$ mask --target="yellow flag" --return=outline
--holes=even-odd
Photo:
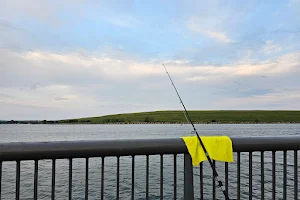
[[[232,142],[230,138],[227,136],[202,136],[200,137],[203,142],[206,149],[211,159],[218,161],[230,162],[234,162],[233,155]],[[193,167],[198,165],[203,161],[207,160],[207,158],[200,144],[199,140],[197,136],[188,136],[186,137],[182,137],[187,147],[189,154],[191,155]]]

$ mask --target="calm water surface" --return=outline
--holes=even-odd
[[[77,140],[133,139],[148,138],[177,138],[190,135],[191,125],[70,125],[0,125],[0,142],[64,141]],[[229,125],[196,125],[201,135],[255,136],[267,136],[300,135],[300,124],[263,124],[255,125],[247,124],[239,125],[235,124]],[[15,199],[15,190],[16,166],[15,162],[3,162],[2,167],[2,176],[1,199],[6,200]],[[43,160],[39,161],[38,188],[38,199],[51,199],[51,160]],[[101,158],[91,158],[89,161],[89,199],[100,199],[101,189],[101,166],[102,162]],[[56,199],[68,199],[68,172],[69,168],[68,164],[68,160],[56,160],[56,185],[55,189]],[[85,159],[73,159],[73,179],[72,186],[73,199],[84,199],[85,173]],[[21,161],[21,189],[20,193],[21,199],[33,199],[33,183],[34,161]],[[116,158],[105,158],[104,199],[116,199]],[[122,157],[120,161],[121,172],[120,173],[120,199],[131,199],[131,157]],[[145,174],[146,160],[145,156],[137,156],[135,159],[135,199],[145,199]],[[159,199],[160,169],[160,156],[150,156],[150,186],[149,190],[151,199]],[[166,155],[164,158],[164,199],[173,199],[173,156]],[[260,199],[261,192],[260,189],[260,153],[253,153],[253,193],[254,199]],[[241,157],[242,162],[241,173],[241,193],[242,199],[248,199],[248,153],[243,153]],[[272,180],[271,153],[265,152],[265,199],[271,199]],[[282,186],[283,170],[282,151],[276,154],[276,188],[278,200],[282,195]],[[177,183],[178,189],[177,193],[178,199],[182,199],[183,193],[183,165],[182,154],[177,157]],[[211,170],[206,162],[204,165],[204,187],[205,199],[212,199],[211,194],[212,189]],[[229,164],[229,191],[231,198],[236,198],[236,157],[234,163]],[[288,199],[293,199],[293,165],[288,165]],[[195,196],[199,199],[199,167],[194,167]],[[224,177],[224,163],[217,163],[217,169],[223,179]],[[288,153],[288,163],[293,163],[293,153]],[[221,192],[217,191],[217,198],[222,199]]]

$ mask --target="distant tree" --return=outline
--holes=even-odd
[[[105,120],[104,118],[102,122],[105,123],[110,123],[110,119],[109,118],[105,118]]]
[[[154,121],[153,117],[146,116],[144,120],[144,122],[153,122]]]
[[[125,119],[123,118],[118,119],[119,122],[125,122]]]
[[[76,119],[72,119],[67,121],[69,122],[67,123],[78,123],[78,120]]]
[[[117,123],[119,120],[116,118],[112,118],[114,119],[111,119],[112,124],[113,123]]]
[[[105,120],[104,118],[102,122],[105,123],[116,123],[124,121],[122,120],[124,119],[112,118],[106,118]]]

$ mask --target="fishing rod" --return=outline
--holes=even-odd
[[[223,185],[222,181],[220,179],[219,181],[219,176],[213,163],[205,147],[203,142],[198,133],[194,125],[194,124],[191,119],[183,102],[173,82],[171,77],[168,72],[167,69],[164,64],[161,65],[163,65],[170,80],[176,92],[181,104],[183,105],[185,115],[189,123],[192,125],[193,129],[192,133],[195,133],[206,156],[213,171],[213,178],[215,182],[217,182],[218,187],[221,189],[224,195],[226,200],[230,200],[230,199],[226,190]]]

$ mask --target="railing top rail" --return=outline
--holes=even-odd
[[[119,156],[142,155],[169,154],[175,154],[188,153],[186,146],[181,138],[171,138],[167,139],[143,139],[121,140],[109,140],[87,141],[62,141],[40,142],[24,142],[4,143],[0,143],[0,161],[25,160],[54,159],[71,158],[99,157],[106,156]],[[278,137],[231,137],[234,151],[239,152],[266,151],[300,150],[300,136],[280,136]]]

